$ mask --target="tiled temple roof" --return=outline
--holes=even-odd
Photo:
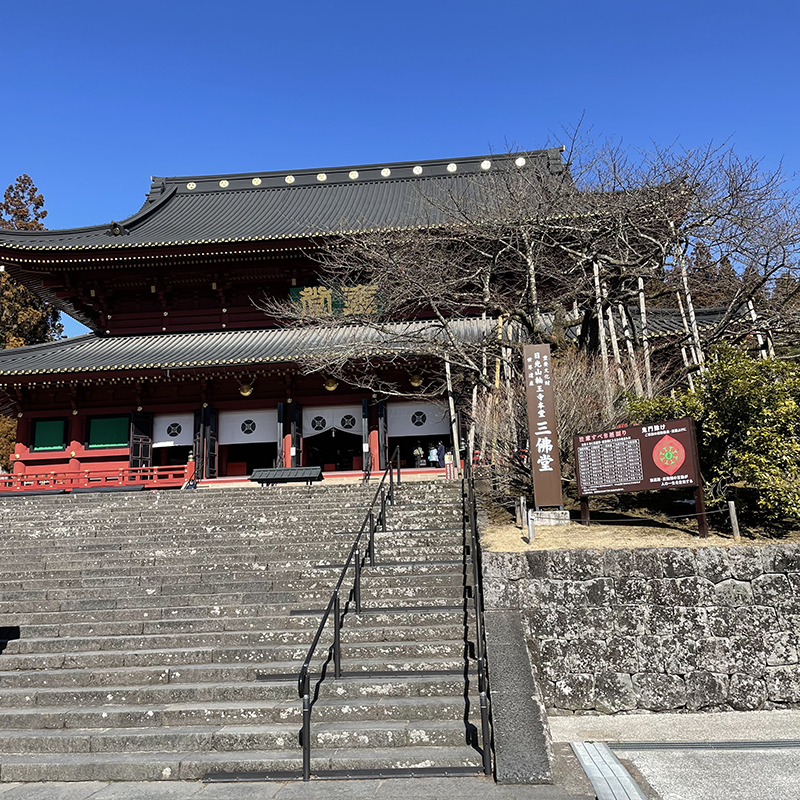
[[[555,148],[508,156],[481,156],[455,159],[229,175],[153,178],[148,197],[140,210],[125,220],[92,227],[45,231],[0,230],[0,251],[33,251],[44,254],[49,251],[102,250],[254,242],[321,237],[329,235],[428,227],[445,222],[445,215],[430,198],[445,197],[465,191],[477,176],[502,168],[524,170],[533,167],[556,175],[567,169],[561,157],[561,149]]]

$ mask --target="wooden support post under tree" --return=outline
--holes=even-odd
[[[607,346],[605,332],[605,326],[603,318],[603,302],[599,272],[599,264],[596,260],[593,264],[595,293],[595,305],[598,330],[598,342],[602,360],[605,371],[608,372],[609,368],[609,363]]]
[[[605,331],[605,327],[603,311],[603,300],[600,281],[600,275],[599,262],[595,260],[593,264],[595,295],[595,308],[596,314],[599,346],[605,375],[609,376],[609,362]],[[609,421],[613,416],[613,406],[610,382],[606,379],[604,382],[604,389],[606,412]]]
[[[476,428],[477,400],[478,396],[478,385],[475,381],[472,388],[471,411],[471,417],[468,438],[468,446],[467,457],[472,465],[474,463],[475,442]]]
[[[693,364],[695,365],[699,365],[699,361],[694,340],[690,331],[683,303],[680,292],[675,292],[682,321],[683,328],[688,340]]]
[[[649,336],[644,288],[644,280],[642,276],[638,276],[638,292],[641,323],[642,346],[644,363],[645,375],[646,397],[653,398],[653,388],[651,366]]]
[[[696,350],[697,364],[702,373],[704,370],[704,355],[702,349],[702,344],[696,319],[695,312],[688,280],[688,271],[684,254],[682,247],[676,243],[674,254],[678,261],[679,265],[688,315],[691,327],[691,331]]]
[[[453,395],[453,390],[450,361],[449,357],[445,355],[445,365],[447,392],[451,429],[451,434],[453,445],[454,457],[458,478],[462,477],[460,453],[460,442],[457,419]]]
[[[753,326],[753,330],[756,336],[759,350],[759,355],[761,359],[768,359],[768,354],[765,345],[764,339],[758,325],[758,319],[752,298],[747,301],[748,310]]]
[[[581,525],[590,526],[591,522],[590,517],[589,498],[586,496],[580,496]]]
[[[684,366],[686,370],[687,379],[690,391],[694,393],[694,381],[692,373],[692,367],[689,360],[686,347],[682,345],[680,349]]]
[[[612,347],[612,351],[616,365],[617,375],[620,386],[624,389],[628,389],[622,364],[616,331],[616,327],[613,315],[613,308],[609,303],[607,306],[607,315],[609,331],[609,335]],[[603,299],[607,301],[607,288],[604,282],[602,288]]]
[[[640,397],[644,395],[644,391],[639,370],[639,366],[636,360],[635,352],[632,333],[629,322],[628,316],[622,303],[619,303],[618,306],[623,332],[630,363],[630,368],[636,393]]]

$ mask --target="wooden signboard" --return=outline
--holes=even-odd
[[[698,462],[694,422],[690,417],[638,426],[627,426],[604,432],[576,435],[573,440],[578,494],[581,499],[582,517],[588,523],[588,497],[623,492],[635,492],[684,487],[695,487],[695,499],[701,536],[708,535]]]
[[[549,345],[526,345],[523,349],[525,373],[526,400],[530,442],[530,451],[534,490],[534,501],[537,509],[548,507],[563,507],[561,473],[552,378],[552,371]]]

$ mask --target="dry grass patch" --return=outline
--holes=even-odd
[[[692,548],[712,546],[757,545],[800,542],[800,530],[789,531],[779,538],[767,536],[757,531],[745,531],[740,542],[734,542],[732,535],[713,530],[708,538],[700,538],[695,524],[682,524],[675,522],[654,523],[648,520],[639,522],[634,519],[624,524],[604,524],[601,520],[587,527],[575,522],[568,525],[536,527],[534,542],[527,542],[527,532],[517,527],[511,520],[492,520],[483,532],[481,538],[482,545],[486,550],[500,552],[523,552],[529,550],[556,549],[580,549],[584,548],[605,549],[640,547],[688,547]]]

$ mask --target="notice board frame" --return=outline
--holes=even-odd
[[[687,487],[695,487],[694,501],[700,537],[708,537],[708,527],[698,455],[695,425],[691,417],[675,420],[666,420],[644,425],[621,426],[613,430],[573,436],[577,490],[580,501],[582,525],[591,525],[589,498],[594,496]],[[602,474],[585,475],[599,460]],[[608,469],[602,470],[602,458],[616,461]],[[631,453],[639,454],[627,464],[618,463]]]

